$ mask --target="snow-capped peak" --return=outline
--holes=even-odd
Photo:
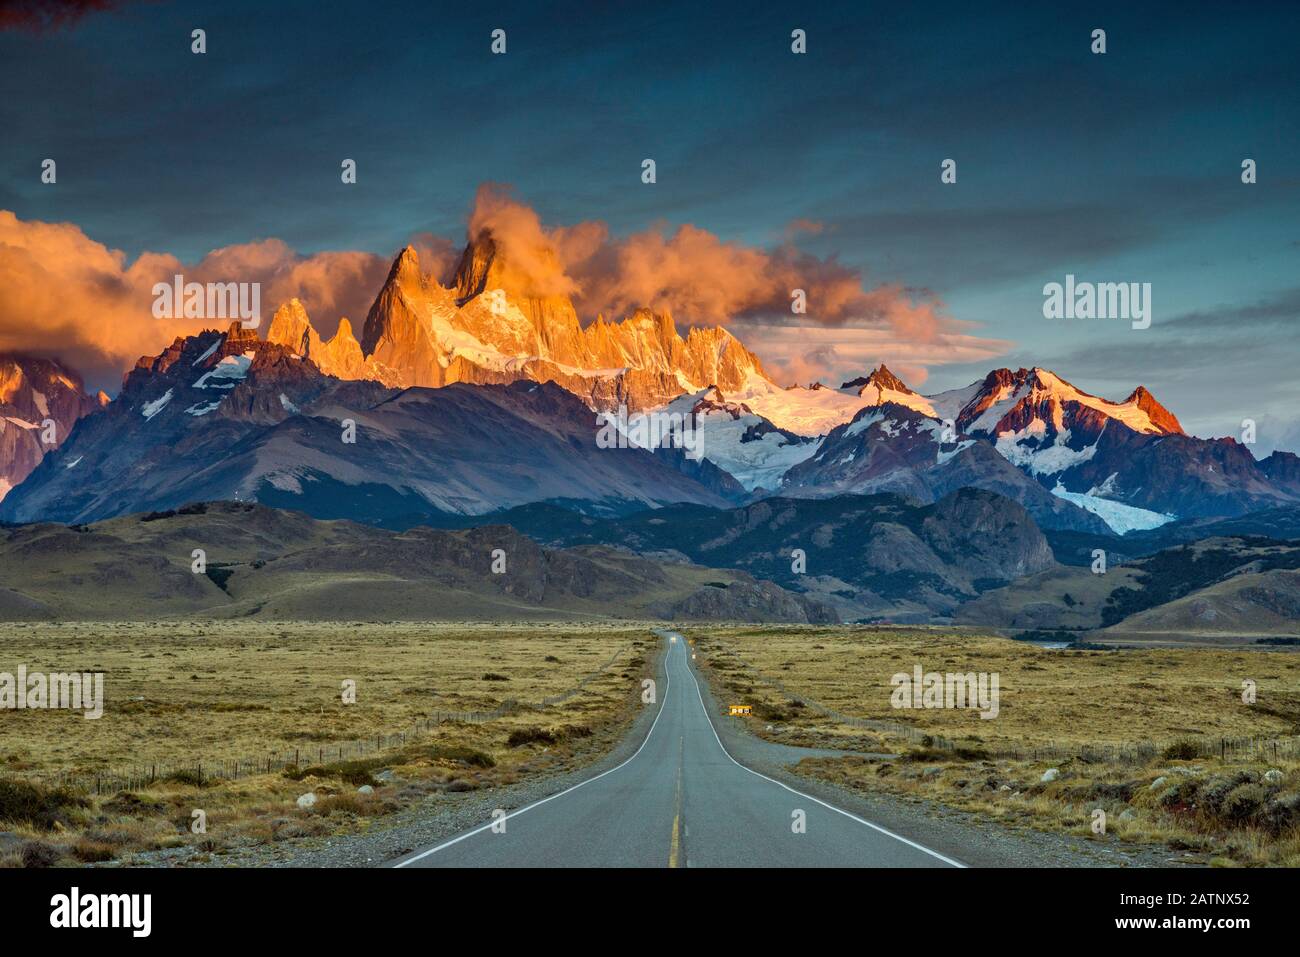
[[[927,398],[913,391],[883,364],[864,378],[860,377],[845,383],[840,387],[840,391],[852,392],[863,400],[863,406],[877,406],[889,403],[901,405],[932,417],[936,415],[935,407]]]

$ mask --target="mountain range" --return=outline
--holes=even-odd
[[[996,369],[964,388],[925,396],[882,365],[838,386],[779,386],[741,341],[720,326],[679,332],[670,314],[640,308],[620,321],[581,324],[568,297],[534,289],[486,232],[468,244],[446,285],[424,273],[412,247],[397,255],[357,338],[348,318],[325,340],[298,299],[280,305],[262,337],[238,324],[181,338],[130,369],[116,398],[86,395],[76,374],[56,361],[0,356],[0,521],[81,526],[208,501],[252,502],[404,532],[420,526],[447,529],[507,520],[552,547],[606,546],[749,574],[844,617],[932,620],[997,603],[979,596],[1057,573],[1100,546],[1120,556],[1159,531],[1288,510],[1300,504],[1300,458],[1281,451],[1259,461],[1235,439],[1197,439],[1142,385],[1120,402],[1092,396],[1045,368]],[[646,416],[688,426],[697,441],[685,449],[633,426]],[[602,536],[543,535],[556,521],[550,507],[576,522],[606,522]],[[737,529],[770,525],[774,514],[791,527],[762,545]],[[791,575],[786,551],[818,552],[818,571]],[[703,615],[733,605],[703,591],[692,600]],[[38,426],[51,421],[56,442],[41,443]],[[801,607],[785,620],[824,614]]]
[[[1300,458],[1280,451],[1261,461],[1233,439],[1206,440],[1186,435],[1175,416],[1141,385],[1120,403],[1089,395],[1047,369],[998,369],[964,388],[926,396],[914,391],[883,365],[838,387],[779,387],[752,353],[724,328],[692,329],[683,338],[669,314],[640,309],[618,323],[597,319],[583,328],[567,296],[536,294],[503,257],[489,233],[467,245],[447,286],[426,275],[409,246],[396,257],[356,339],[346,317],[328,341],[318,334],[301,302],[292,299],[275,311],[264,340],[241,326],[179,339],[157,356],[141,358],[111,404],[83,396],[76,379],[31,359],[2,395],[16,413],[5,421],[29,423],[47,391],[70,425],[95,410],[49,458],[13,429],[8,484],[0,519],[86,521],[208,498],[236,498],[297,505],[323,517],[350,516],[394,526],[444,514],[480,514],[529,502],[567,500],[587,511],[621,512],[673,502],[733,504],[770,494],[797,497],[894,492],[925,504],[965,486],[991,490],[1022,504],[1043,528],[1125,533],[1188,517],[1225,517],[1300,502]],[[597,448],[597,415],[618,410],[688,418],[702,442],[702,459],[643,440],[647,453]],[[345,420],[355,422],[355,443],[340,442]]]

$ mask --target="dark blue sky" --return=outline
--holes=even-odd
[[[1260,443],[1298,446],[1300,331],[1300,57],[1296,57],[1297,4],[1023,4],[734,4],[730,3],[490,4],[130,3],[59,29],[0,31],[0,206],[24,220],[73,221],[93,239],[133,257],[148,249],[194,261],[216,247],[276,236],[303,254],[334,248],[389,254],[419,231],[461,239],[474,190],[485,181],[507,183],[552,226],[602,219],[616,236],[661,223],[692,223],[727,240],[772,247],[794,219],[824,225],[800,246],[863,270],[868,285],[892,281],[935,294],[951,317],[979,324],[978,334],[1014,343],[1000,360],[930,365],[926,390],[963,384],[996,364],[1047,364],[1083,388],[1118,399],[1142,381],[1198,432],[1236,435],[1242,416],[1272,423]],[[1121,323],[1052,324],[1041,316],[1042,285],[1070,273],[1098,281],[1152,282],[1154,324],[1140,333]],[[34,173],[42,157],[59,157],[59,189],[43,189]],[[339,161],[358,160],[358,185],[339,189]],[[507,29],[509,54],[490,55],[489,32]],[[958,160],[958,184],[940,185],[939,162]],[[189,31],[207,29],[208,54],[190,54]],[[807,30],[808,54],[790,54],[790,30]],[[1241,185],[1240,162],[1257,160],[1259,184]],[[640,161],[657,160],[658,184],[640,184]],[[1093,56],[1088,34],[1106,28],[1108,53]]]

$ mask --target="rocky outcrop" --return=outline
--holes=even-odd
[[[488,233],[467,245],[450,287],[422,273],[417,252],[409,246],[398,255],[365,320],[361,341],[357,344],[346,321],[328,343],[322,342],[301,303],[294,299],[277,309],[266,338],[314,361],[325,373],[344,378],[368,378],[398,387],[442,387],[453,383],[502,384],[520,380],[552,381],[583,399],[591,408],[608,412],[625,405],[631,412],[657,407],[685,393],[716,385],[724,389],[741,388],[754,377],[767,381],[759,359],[723,328],[693,328],[682,337],[669,313],[640,309],[618,323],[599,317],[584,329],[568,297],[534,290],[502,256]],[[555,256],[550,250],[539,250],[541,260]]]
[[[78,420],[102,407],[109,399],[101,392],[96,396],[86,395],[79,375],[57,361],[17,355],[0,354],[0,499],[25,480],[47,454],[64,443]]]

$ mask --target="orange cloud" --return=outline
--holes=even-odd
[[[577,283],[567,275],[556,247],[563,241],[563,235],[552,237],[542,226],[538,214],[531,208],[513,199],[505,187],[489,183],[479,187],[469,221],[469,237],[475,242],[489,232],[497,248],[499,280],[505,288],[520,295],[538,298],[562,295],[575,295],[578,291]]]
[[[261,282],[262,320],[267,323],[279,303],[295,296],[303,300],[323,335],[331,333],[340,315],[363,318],[383,280],[390,262],[386,258],[363,252],[328,252],[302,257],[277,239],[223,247],[188,266],[169,254],[145,252],[128,265],[125,254],[93,240],[74,224],[19,220],[12,212],[0,210],[0,350],[60,358],[82,373],[88,384],[113,389],[139,356],[155,354],[175,337],[226,324],[220,320],[158,319],[153,316],[153,286],[181,273],[188,282]]]
[[[499,279],[513,293],[537,297],[569,295],[583,318],[621,318],[640,306],[670,311],[682,325],[736,324],[742,339],[775,371],[802,380],[854,373],[882,359],[922,374],[926,366],[998,354],[1009,345],[963,332],[967,325],[945,317],[940,301],[891,284],[868,286],[860,270],[798,250],[794,237],[821,227],[796,220],[782,245],[770,250],[727,241],[693,225],[654,228],[613,238],[604,222],[588,221],[565,227],[545,227],[534,209],[513,198],[506,187],[488,184],[479,189],[467,226],[472,239],[490,233],[500,252]],[[357,332],[390,267],[391,258],[360,251],[323,252],[304,257],[276,238],[221,247],[188,266],[167,253],[145,252],[129,264],[124,253],[90,239],[77,225],[24,221],[0,209],[0,349],[61,358],[81,372],[89,385],[112,389],[141,355],[154,355],[175,337],[226,324],[220,320],[155,319],[152,286],[181,273],[187,282],[261,282],[262,331],[279,304],[295,296],[303,301],[318,332],[329,338],[342,315],[350,317]],[[412,237],[424,269],[448,283],[460,251],[451,241],[423,232]],[[791,314],[791,293],[799,288],[807,294],[807,314]]]
[[[785,243],[773,251],[726,241],[689,223],[670,232],[658,227],[613,239],[604,223],[590,221],[567,227],[547,228],[534,209],[512,197],[507,187],[489,183],[479,189],[468,223],[471,240],[490,232],[506,265],[502,283],[511,291],[526,295],[571,295],[580,314],[591,319],[599,312],[616,319],[641,306],[668,311],[685,324],[722,324],[754,317],[790,317],[793,291],[802,288],[807,298],[806,322],[828,325],[851,324],[888,327],[907,337],[929,340],[939,334],[944,321],[936,300],[914,297],[899,286],[881,285],[868,289],[860,272],[833,259],[822,259],[798,250],[792,239],[799,234],[820,231],[820,225],[806,220],[792,222]]]
[[[984,363],[1004,354],[1015,345],[1009,341],[975,336],[970,323],[948,320],[932,339],[923,340],[900,335],[892,327],[870,328],[850,325],[836,326],[816,326],[804,324],[739,323],[733,331],[749,348],[761,357],[767,370],[782,384],[822,381],[835,386],[866,372],[884,362],[910,386],[916,388],[925,382],[932,367],[955,363]]]

